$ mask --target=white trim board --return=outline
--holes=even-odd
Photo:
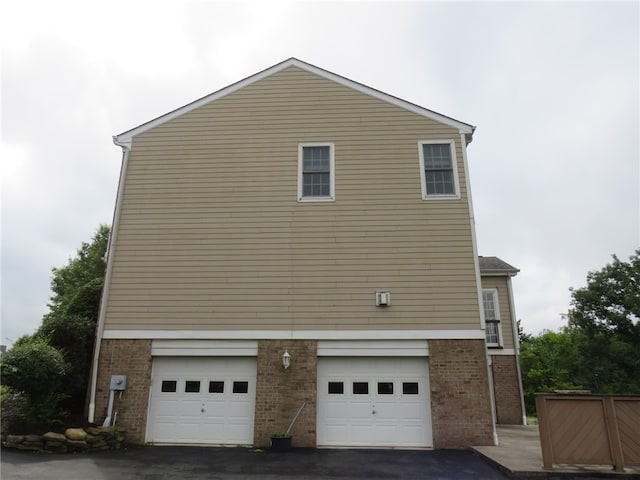
[[[113,330],[105,329],[102,338],[107,339],[163,339],[172,340],[176,339],[249,340],[269,339],[330,340],[423,340],[434,339],[485,339],[485,332],[479,329],[475,330],[346,330],[342,331],[330,330],[248,330],[244,331],[234,330]]]
[[[258,350],[258,340],[176,340],[157,339],[152,341],[152,356],[257,356]]]
[[[293,66],[373,97],[400,107],[417,114],[457,129],[461,134],[466,135],[466,143],[470,142],[475,127],[430,110],[351,80],[295,58],[290,58],[264,70],[165,114],[141,125],[113,137],[115,143],[119,144],[131,141],[133,137],[209,103],[217,100],[255,82]]]
[[[515,350],[516,349],[510,348],[489,348],[488,347],[487,352],[489,356],[512,356],[516,355]]]
[[[424,357],[428,356],[428,345],[427,340],[319,340],[317,347],[317,356],[361,357],[366,356],[384,357],[417,356]],[[173,340],[163,339],[152,340],[152,356],[258,356],[258,340],[199,340],[195,339],[185,340],[177,339]]]
[[[424,357],[428,356],[428,347],[427,340],[319,340],[317,347],[317,356],[355,356],[360,357],[364,356],[387,357],[414,356],[419,356]]]

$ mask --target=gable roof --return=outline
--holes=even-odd
[[[494,256],[487,257],[479,256],[479,266],[481,275],[492,275],[496,276],[500,275],[511,276],[515,276],[520,270],[505,262],[499,258]]]
[[[217,100],[255,82],[293,66],[301,69],[355,90],[400,107],[456,129],[466,136],[467,144],[471,142],[475,127],[471,125],[454,119],[385,93],[292,57],[286,60],[201,98],[113,137],[113,141],[118,145],[130,143],[133,137],[204,105]]]

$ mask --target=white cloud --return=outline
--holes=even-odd
[[[89,240],[100,222],[111,222],[121,156],[110,137],[292,56],[479,127],[468,152],[481,255],[499,255],[522,270],[514,280],[517,312],[529,332],[558,327],[569,304],[569,286],[581,286],[588,270],[602,268],[613,252],[626,259],[640,244],[639,146],[640,8],[637,3],[569,3],[343,2],[252,2],[248,3],[141,1],[90,2],[21,0],[2,4],[2,147],[3,173],[2,234],[2,335],[14,338],[35,328],[46,307],[51,267],[64,265],[82,241]]]

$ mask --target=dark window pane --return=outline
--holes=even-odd
[[[177,381],[171,380],[163,380],[162,382],[161,391],[165,393],[172,393],[176,392],[177,388]]]
[[[403,382],[403,394],[408,395],[416,395],[419,393],[418,384],[417,382]]]
[[[425,169],[448,169],[452,168],[451,153],[449,144],[424,144],[423,149],[425,165]]]
[[[303,147],[302,162],[302,193],[303,197],[329,197],[331,194],[331,151],[330,146],[310,146]]]
[[[330,146],[319,146],[317,147],[303,147],[303,171],[306,172],[328,171],[330,163]]]
[[[303,196],[324,196],[326,197],[330,195],[330,173],[305,173],[303,176]]]
[[[368,384],[367,382],[353,382],[353,394],[367,394],[369,393]]]
[[[455,195],[455,190],[453,168],[450,144],[423,144],[423,149],[425,176],[427,195]]]
[[[328,385],[328,393],[331,394],[343,394],[344,392],[344,386],[343,382],[329,382]]]
[[[210,381],[209,384],[209,393],[224,393],[224,381]]]
[[[430,194],[455,194],[453,176],[453,171],[425,171],[427,192]]]
[[[392,395],[393,393],[393,382],[378,382],[378,394],[381,395]]]
[[[200,381],[191,381],[187,380],[185,383],[185,392],[188,393],[199,393],[200,391]]]
[[[248,393],[248,382],[246,381],[234,381],[233,384],[233,393]]]

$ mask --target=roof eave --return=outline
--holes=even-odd
[[[519,269],[507,270],[485,270],[481,269],[480,272],[481,276],[516,276],[520,271]]]

